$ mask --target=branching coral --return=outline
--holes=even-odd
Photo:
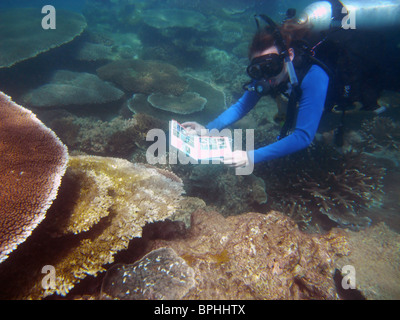
[[[190,114],[202,111],[206,103],[207,103],[207,99],[201,97],[198,93],[192,92],[186,92],[179,96],[158,94],[160,93],[150,95],[147,100],[152,106],[158,109],[164,110],[178,114]]]
[[[322,224],[322,228],[329,228],[335,225],[356,229],[367,225],[371,221],[363,215],[363,209],[380,204],[382,195],[382,180],[386,170],[376,166],[362,154],[353,152],[341,155],[332,148],[320,144],[316,144],[311,147],[288,157],[270,162],[256,169],[256,174],[262,176],[266,183],[266,190],[269,197],[269,205],[289,214],[303,227],[309,227],[311,223],[315,225],[317,223]],[[331,223],[324,220],[321,214],[329,218]]]
[[[385,150],[392,151],[399,151],[400,147],[400,127],[398,123],[394,122],[391,118],[385,117],[376,117],[371,120],[367,120],[363,122],[362,127],[361,133],[364,138],[366,144],[364,147],[365,151],[369,152],[373,152]]]
[[[199,196],[209,205],[217,207],[220,212],[225,215],[232,215],[250,211],[260,207],[267,202],[267,194],[265,190],[265,184],[263,180],[253,175],[245,175],[243,176],[235,175],[234,172],[221,165],[210,164],[191,167],[187,166],[174,169],[179,171],[182,176],[188,176],[186,187],[188,195]]]
[[[72,151],[94,155],[120,157],[126,159],[130,159],[136,150],[145,148],[150,144],[146,140],[146,135],[150,129],[157,128],[167,130],[168,124],[160,121],[146,114],[135,114],[133,118],[129,119],[124,119],[120,116],[108,121],[104,121],[91,117],[77,117],[69,113],[64,114],[59,112],[50,111],[42,114],[43,118],[46,118],[46,124],[55,131],[68,147],[72,153]]]

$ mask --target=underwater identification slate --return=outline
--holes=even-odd
[[[227,156],[230,156],[232,152],[231,142],[229,138],[224,136],[209,136],[189,135],[183,126],[179,124],[176,120],[170,120],[170,143],[171,145],[197,161],[200,160],[212,160],[221,159]]]

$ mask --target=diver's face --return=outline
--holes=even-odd
[[[277,75],[269,79],[274,87],[285,81],[288,79],[288,73],[285,64],[281,72]],[[279,55],[279,52],[276,46],[274,46],[260,52],[256,52],[251,58],[251,60],[258,57],[269,54],[275,54]],[[287,51],[289,51],[289,55],[291,60],[292,61],[294,57],[294,52],[292,48],[291,48]]]

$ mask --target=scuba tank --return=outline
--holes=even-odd
[[[344,27],[349,22],[354,24],[351,28],[366,30],[370,29],[400,26],[400,0],[333,0],[329,1],[318,1],[311,4],[305,8],[299,19],[300,24],[308,23],[314,31],[318,32],[328,30],[333,27]]]

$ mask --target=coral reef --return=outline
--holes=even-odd
[[[203,110],[189,115],[175,113],[154,108],[147,100],[147,96],[142,94],[136,94],[127,102],[127,106],[133,113],[144,113],[165,121],[169,121],[173,118],[180,122],[191,120],[195,120],[205,124],[212,120],[225,110],[226,105],[226,101],[224,92],[213,85],[208,81],[198,79],[188,76],[186,81],[188,85],[187,92],[192,92],[196,93],[201,97],[207,100]]]
[[[108,46],[100,43],[97,43],[85,42],[81,47],[75,54],[75,58],[78,60],[83,61],[94,62],[92,61],[112,60],[114,55],[113,56],[112,46]]]
[[[371,120],[365,120],[362,124],[361,134],[365,142],[363,147],[365,152],[372,152],[377,153],[384,151],[399,151],[400,147],[400,128],[399,123],[397,123],[388,117],[375,117]]]
[[[183,191],[182,182],[172,173],[140,164],[133,164],[123,159],[85,156],[70,157],[69,165],[61,186],[59,195],[50,210],[48,217],[28,240],[6,261],[0,267],[2,289],[1,298],[21,298],[40,299],[52,294],[66,295],[76,284],[89,275],[95,275],[105,270],[103,266],[113,262],[115,253],[127,248],[131,238],[142,236],[142,227],[147,223],[166,219],[172,215],[178,207]],[[41,270],[44,265],[53,265],[56,271],[55,285],[47,288],[43,287]],[[28,264],[30,269],[24,268]]]
[[[41,53],[69,42],[82,33],[86,27],[86,22],[84,17],[80,14],[60,9],[57,10],[57,26],[55,30],[48,31],[43,29],[41,22],[43,17],[38,9],[30,8],[17,8],[13,9],[3,10],[0,14],[0,37],[2,40],[0,44],[0,68],[5,67],[10,67],[16,63],[36,56]]]
[[[353,232],[349,231],[347,236],[350,253],[348,256],[344,256],[337,260],[336,263],[338,270],[342,270],[343,266],[350,265],[355,268],[355,281],[356,287],[366,299],[377,300],[375,299],[389,300],[387,299],[396,300],[400,299],[400,275],[399,271],[400,259],[400,235],[389,228],[384,222],[359,232]]]
[[[103,104],[109,102],[116,101],[122,98],[124,93],[109,83],[103,81],[95,75],[87,73],[81,73],[64,70],[58,70],[54,75],[50,83],[42,86],[29,92],[22,96],[22,100],[28,105],[32,107],[56,107],[76,105],[84,105]]]
[[[131,300],[177,300],[182,298],[195,284],[194,275],[194,270],[180,257],[170,248],[160,248],[149,253],[140,260],[131,265],[116,265],[108,270],[102,284],[102,299],[108,299]]]
[[[158,61],[134,59],[125,59],[112,62],[97,69],[98,76],[107,81],[113,82],[120,86],[127,92],[140,93],[146,94],[157,93],[179,95],[183,93],[187,86],[185,79],[180,76],[177,68],[167,63]]]
[[[270,208],[282,211],[288,214],[299,223],[302,228],[307,228],[318,225],[324,229],[329,229],[334,226],[340,226],[357,230],[368,225],[371,221],[365,214],[364,209],[380,205],[382,200],[382,181],[386,170],[379,167],[363,154],[352,152],[341,154],[334,149],[321,143],[317,143],[309,148],[290,156],[262,165],[255,169],[255,174],[263,178],[266,184],[266,191],[269,197],[269,203]]]
[[[398,92],[391,91],[387,90],[383,90],[380,97],[378,98],[377,103],[382,107],[390,108],[395,107],[400,107],[400,93]]]
[[[166,95],[158,93],[152,94],[146,100],[155,108],[179,114],[190,114],[202,111],[208,101],[197,93],[193,92],[186,92],[181,95],[177,96],[171,95]]]
[[[236,93],[243,91],[242,87],[244,82],[249,80],[243,76],[243,70],[246,68],[247,60],[238,58],[233,53],[229,53],[225,50],[218,49],[214,47],[208,47],[203,50],[206,61],[208,66],[211,66],[210,71],[212,75],[216,82],[226,84],[227,89],[229,89],[235,81],[241,83],[241,84]]]
[[[168,125],[157,119],[145,114],[136,114],[130,119],[124,119],[120,116],[114,118],[108,121],[101,120],[96,117],[78,117],[71,113],[61,109],[41,111],[41,117],[46,124],[57,133],[62,140],[68,147],[71,152],[88,154],[93,155],[119,157],[129,160],[135,152],[146,149],[150,143],[146,141],[146,135],[150,129],[159,128],[167,131]]]
[[[0,262],[4,261],[12,251],[29,237],[31,233],[46,216],[46,212],[55,198],[67,165],[68,159],[67,149],[53,132],[37,119],[32,112],[13,102],[10,97],[0,91],[0,220]]]
[[[186,168],[180,170],[191,170],[188,172],[182,171],[179,175],[189,175],[185,180],[186,190],[188,195],[199,196],[210,206],[216,207],[218,211],[224,215],[230,215],[243,213],[260,208],[263,204],[267,203],[268,198],[265,189],[265,184],[263,180],[253,175],[249,175],[241,176],[235,175],[233,171],[221,165],[209,164],[200,165]],[[178,173],[180,169],[175,169]]]
[[[249,213],[226,218],[215,212],[197,210],[192,215],[192,226],[185,238],[173,240],[155,240],[150,243],[149,250],[165,247],[171,248],[193,268],[195,273],[195,286],[182,299],[323,299],[338,299],[333,278],[335,267],[334,263],[338,257],[348,254],[347,240],[339,229],[324,235],[309,235],[299,231],[296,225],[292,220],[280,213],[272,211],[266,215],[257,213]]]
[[[153,9],[148,9],[141,11],[140,16],[144,23],[157,29],[174,28],[178,27],[181,28],[187,28],[204,29],[207,25],[207,18],[202,14],[198,12],[190,10],[170,8],[169,9],[159,8],[155,8]]]

